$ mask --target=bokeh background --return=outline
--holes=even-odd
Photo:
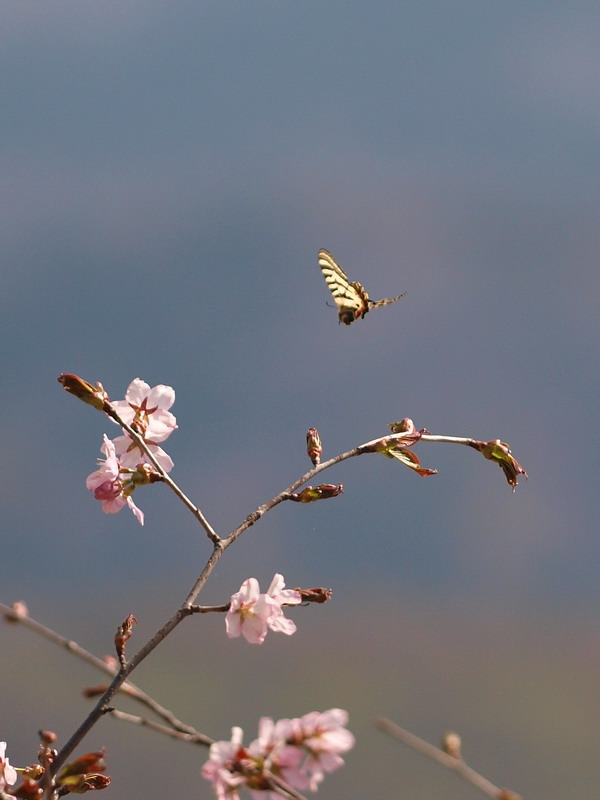
[[[373,729],[372,719],[383,714],[434,743],[450,728],[462,733],[466,759],[493,781],[534,799],[597,798],[600,658],[597,448],[599,237],[600,16],[596,3],[527,2],[251,2],[64,0],[40,3],[4,0],[0,36],[2,98],[2,313],[2,601],[26,600],[32,615],[98,654],[110,652],[116,625],[130,612],[140,620],[131,647],[146,641],[185,597],[210,550],[187,511],[160,485],[140,490],[135,499],[147,515],[143,529],[128,512],[106,517],[84,487],[104,433],[117,434],[111,422],[65,393],[55,379],[63,370],[101,381],[115,400],[132,378],[175,386],[178,429],[165,446],[177,464],[173,475],[223,534],[306,470],[305,431],[317,425],[329,456],[385,433],[387,423],[407,415],[435,433],[507,440],[531,477],[512,494],[499,469],[466,448],[422,444],[418,455],[440,474],[424,480],[385,458],[365,455],[322,476],[346,486],[342,497],[310,506],[280,505],[228,551],[201,599],[220,604],[251,574],[266,587],[276,570],[292,585],[333,587],[331,603],[290,612],[300,629],[293,638],[271,635],[261,648],[225,638],[222,618],[211,615],[183,624],[135,674],[135,681],[203,733],[222,739],[238,723],[252,740],[260,715],[283,717],[338,706],[348,709],[358,745],[319,791],[320,798],[466,800],[480,793]],[[33,761],[40,727],[67,738],[89,708],[79,689],[102,679],[88,667],[18,627],[1,627],[0,733],[16,766]],[[112,798],[212,797],[198,773],[206,752],[106,719],[86,739],[87,750],[107,746]],[[406,299],[348,327],[340,326],[315,260],[318,247],[327,247],[374,298],[408,292]]]

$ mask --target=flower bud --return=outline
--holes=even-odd
[[[107,690],[108,686],[107,684],[99,684],[101,685],[92,686],[84,688],[82,691],[82,696],[89,699],[100,696]]]
[[[307,453],[313,464],[316,466],[320,463],[320,459],[323,449],[319,434],[316,428],[313,427],[308,430],[306,435],[307,445]]]
[[[299,593],[303,602],[325,603],[332,597],[332,590],[323,587],[309,588],[308,589],[297,587],[294,590]]]
[[[63,373],[57,378],[58,382],[62,384],[65,390],[77,397],[84,402],[91,405],[99,410],[106,411],[109,403],[109,397],[99,381],[94,386],[78,376],[73,374]]]
[[[64,783],[66,778],[73,776],[78,776],[86,774],[89,772],[103,772],[106,768],[104,757],[105,753],[102,749],[101,751],[93,752],[82,755],[74,761],[66,764],[60,772],[57,779],[60,784]]]
[[[461,738],[455,731],[449,731],[444,736],[442,740],[442,748],[444,752],[458,759],[461,759]]]
[[[19,620],[28,616],[28,609],[25,603],[21,601],[17,601],[11,604],[11,612],[4,612],[4,618],[7,623],[16,624]]]
[[[45,730],[41,730],[37,732],[43,744],[47,745],[51,745],[55,743],[57,739],[57,734],[52,731]]]
[[[120,663],[124,664],[125,658],[125,646],[132,634],[133,625],[137,624],[137,619],[130,613],[120,626],[119,626],[115,635],[115,646]]]
[[[301,492],[290,494],[289,499],[298,502],[307,503],[336,496],[343,492],[343,484],[333,485],[335,484],[323,484],[316,487],[309,486],[304,488]]]

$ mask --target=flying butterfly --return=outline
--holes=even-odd
[[[387,298],[377,301],[371,301],[368,294],[360,282],[351,282],[342,268],[335,260],[331,253],[325,249],[320,249],[318,255],[318,262],[323,275],[338,308],[339,322],[348,325],[361,318],[371,309],[393,303],[404,297],[405,293],[399,295],[393,298]]]

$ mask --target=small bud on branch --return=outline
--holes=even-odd
[[[396,422],[390,423],[388,426],[394,434],[403,433],[411,433],[415,432],[416,428],[414,423],[412,419],[406,417],[401,420]]]
[[[317,429],[313,427],[309,429],[306,435],[307,445],[307,453],[313,464],[315,466],[319,465],[323,449],[320,437]]]
[[[318,500],[334,497],[343,492],[343,484],[322,484],[316,487],[309,486],[304,488],[301,492],[289,494],[289,499],[296,502],[307,503],[314,502]]]
[[[321,587],[311,588],[306,589],[299,587],[295,587],[295,591],[301,596],[302,602],[310,602],[322,604],[330,600],[333,590]]]
[[[133,627],[138,622],[134,615],[129,614],[123,622],[118,628],[114,640],[118,658],[121,665],[125,665],[125,647],[127,642],[131,636]]]
[[[62,384],[65,390],[84,402],[91,405],[97,409],[106,412],[110,407],[109,402],[110,398],[100,382],[93,385],[76,375],[67,373],[63,373],[57,378],[58,382]]]
[[[442,748],[444,752],[456,758],[461,758],[461,738],[455,731],[449,731],[444,736],[442,740]]]

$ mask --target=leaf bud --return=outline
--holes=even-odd
[[[320,437],[317,429],[313,427],[308,430],[306,435],[307,445],[307,453],[313,464],[315,466],[319,465],[323,449]]]
[[[120,663],[123,664],[125,660],[125,646],[132,634],[133,625],[137,624],[137,620],[134,615],[129,614],[123,622],[118,628],[114,640],[117,653]]]
[[[323,499],[334,497],[343,492],[343,484],[322,484],[316,487],[309,486],[304,488],[301,492],[290,494],[289,499],[296,502],[308,503]]]
[[[503,471],[507,481],[512,488],[514,492],[518,483],[518,476],[523,475],[527,480],[528,476],[524,469],[512,455],[509,445],[498,439],[487,442],[477,442],[473,446],[481,452],[486,459],[496,462]]]
[[[75,374],[63,373],[57,378],[58,382],[62,384],[65,390],[77,397],[84,402],[91,405],[99,410],[106,411],[109,407],[109,396],[99,381],[94,386]]]
[[[303,602],[312,602],[321,604],[326,602],[332,597],[332,590],[323,587],[307,588],[296,587],[295,591],[299,593]]]
[[[411,433],[415,431],[415,425],[412,419],[406,417],[399,421],[394,422],[389,424],[388,426],[394,434],[401,433]]]

